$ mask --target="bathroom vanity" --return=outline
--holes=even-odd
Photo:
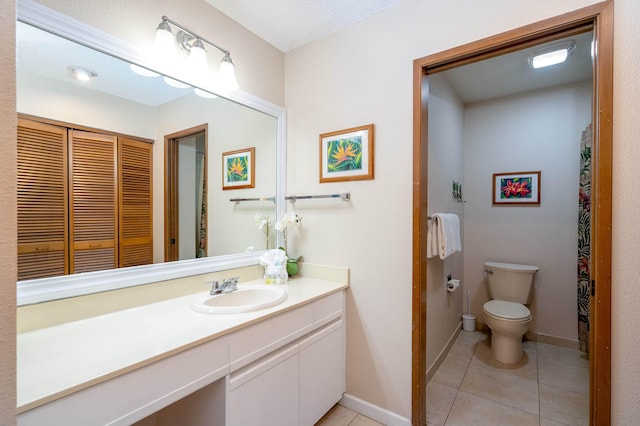
[[[306,277],[295,278],[286,285],[287,299],[277,306],[249,313],[220,315],[198,313],[189,307],[196,293],[17,334],[18,357],[18,425],[62,424],[69,425],[163,425],[167,424],[212,425],[312,425],[340,399],[345,389],[345,358],[344,293],[348,286],[346,278],[340,282]],[[259,285],[263,280],[254,280],[237,285]]]

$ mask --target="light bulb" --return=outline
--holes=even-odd
[[[201,40],[197,39],[193,44],[190,49],[189,55],[187,59],[187,65],[189,72],[193,74],[195,78],[201,79],[205,79],[208,77],[209,73],[208,63],[205,49],[203,44]]]
[[[169,24],[165,19],[158,25],[155,36],[154,47],[154,54],[157,61],[163,63],[172,64],[177,60],[178,56],[174,37]]]
[[[229,54],[227,53],[223,58],[220,65],[218,76],[220,86],[224,89],[230,91],[238,89],[239,87],[235,74],[235,67],[231,59]]]

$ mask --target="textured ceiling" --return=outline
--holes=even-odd
[[[303,45],[322,38],[349,26],[367,17],[399,4],[403,0],[204,0],[209,4],[236,21],[283,52],[287,52]]]

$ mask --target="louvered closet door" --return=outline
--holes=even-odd
[[[18,189],[17,199],[18,211],[18,280],[57,276],[68,273],[66,236],[67,232],[67,129],[23,119],[18,119],[17,137],[18,171],[17,185]]]
[[[75,273],[109,269],[117,267],[117,159],[117,137],[82,131],[69,130],[70,180],[70,216],[71,272]]]
[[[120,198],[119,213],[120,238],[119,257],[119,266],[122,267],[149,264],[153,262],[152,219],[152,145],[147,143],[119,137],[119,194]]]

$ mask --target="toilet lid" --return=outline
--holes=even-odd
[[[528,308],[519,303],[497,300],[492,300],[484,303],[483,309],[488,313],[497,317],[516,320],[517,319],[524,319],[530,317],[530,312]]]

